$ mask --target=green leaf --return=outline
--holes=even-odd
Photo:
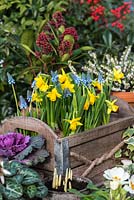
[[[134,150],[134,145],[130,145],[130,143],[127,147],[127,149],[129,149],[132,153]]]
[[[49,153],[44,149],[39,149],[41,150],[37,150],[33,153],[28,156],[27,159],[27,160],[31,161],[29,163],[31,162],[31,165],[38,165],[36,164],[44,162],[49,155]]]
[[[45,198],[43,197],[47,196],[48,192],[48,188],[43,184],[40,182],[39,183],[37,187],[37,190],[36,197],[41,198]]]
[[[65,31],[65,27],[62,25],[57,29],[62,33]]]
[[[29,185],[37,183],[40,181],[40,177],[38,173],[32,169],[30,168],[24,168],[20,170],[20,175],[21,173],[24,177],[23,182],[22,180],[22,184],[27,185]]]
[[[0,11],[5,10],[7,7],[7,5],[4,5],[0,6]]]
[[[68,191],[76,195],[76,196],[84,198],[86,195],[75,189],[69,189]]]
[[[133,146],[134,146],[134,137],[132,137],[130,138],[126,140],[125,139],[125,143],[129,145],[129,144]]]
[[[3,200],[3,197],[1,193],[0,194],[0,200]]]
[[[128,128],[123,134],[123,138],[128,137],[126,136],[130,137],[134,135],[134,129],[132,128]]]
[[[54,3],[52,0],[47,6],[47,12],[49,12],[53,9],[55,4]]]
[[[24,149],[24,150],[17,154],[14,158],[17,160],[23,160],[27,155],[28,157],[28,153],[29,155],[33,150],[33,149],[32,145],[29,145],[29,146]]]
[[[65,54],[61,57],[61,61],[63,62],[68,60],[70,57],[71,56],[67,53]]]
[[[134,32],[130,32],[127,37],[127,41],[128,45],[133,45],[134,43]]]
[[[110,31],[106,30],[103,34],[103,37],[102,35],[105,45],[110,48],[112,47],[112,33]]]
[[[64,40],[66,40],[69,41],[73,46],[74,42],[74,37],[73,36],[68,34],[69,35],[65,35],[63,39]]]
[[[34,198],[36,195],[37,191],[37,187],[34,185],[30,185],[28,186],[27,186],[25,190],[25,194],[27,194],[29,198]]]
[[[4,194],[5,198],[10,200],[15,199],[16,199],[20,198],[23,194],[23,188],[21,184],[19,184],[12,180],[7,180],[6,183],[6,187],[4,189]]]
[[[86,188],[92,190],[97,191],[98,189],[99,188],[90,181],[87,186]]]
[[[30,140],[30,145],[33,145],[31,146],[37,149],[41,149],[41,148],[44,144],[45,139],[41,136],[39,135],[37,136],[32,136]]]
[[[121,149],[119,150],[115,153],[115,158],[120,158],[122,155],[122,150]]]
[[[87,51],[94,50],[94,48],[90,46],[84,46],[80,48],[82,51]]]
[[[31,49],[33,47],[34,39],[34,34],[33,30],[25,30],[21,36],[21,44],[25,45],[29,48]],[[30,50],[29,52],[29,50],[25,48],[25,51],[28,56],[31,52]]]
[[[34,52],[29,48],[30,47],[25,44],[20,43],[22,44],[21,45],[29,55],[30,52],[31,53],[35,56],[36,56]],[[29,53],[28,53],[28,52],[29,52]]]

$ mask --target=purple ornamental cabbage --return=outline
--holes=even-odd
[[[19,133],[9,133],[1,135],[0,136],[0,156],[5,157],[6,157],[10,158],[14,156],[23,150],[28,146],[30,140],[30,136],[24,136],[23,134]]]

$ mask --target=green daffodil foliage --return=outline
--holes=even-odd
[[[63,137],[76,133],[91,129],[109,122],[111,113],[113,112],[117,112],[118,108],[116,104],[116,100],[112,101],[110,98],[111,87],[112,83],[105,80],[103,78],[100,74],[97,79],[93,79],[91,75],[83,72],[78,74],[72,70],[71,72],[66,72],[62,69],[60,73],[56,71],[51,71],[51,75],[39,73],[35,78],[32,84],[33,90],[30,95],[26,100],[21,96],[19,103],[20,113],[37,118],[38,118],[48,124],[53,130],[57,132]],[[115,71],[113,71],[113,81],[115,75]]]

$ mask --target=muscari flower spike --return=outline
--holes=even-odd
[[[30,102],[31,102],[32,96],[32,92],[28,90],[27,91],[27,101]]]
[[[73,95],[71,93],[69,90],[69,89],[65,89],[64,92],[63,97],[66,98]]]
[[[74,74],[71,74],[72,79],[73,79],[75,84],[80,85],[81,80],[80,77]]]
[[[100,83],[104,83],[105,81],[103,78],[101,73],[99,73],[98,78],[98,82]]]
[[[20,96],[19,100],[20,98],[20,109],[26,109],[28,106],[24,98],[22,97],[24,96]]]
[[[57,83],[58,81],[58,75],[57,71],[51,71],[51,74],[52,78],[51,79],[53,83]]]
[[[15,84],[15,80],[13,78],[10,74],[11,73],[7,72],[7,76],[9,85]]]
[[[36,84],[36,83],[35,79],[32,83],[31,88],[34,88]]]
[[[88,86],[92,81],[92,80],[89,73],[85,74],[86,73],[82,73],[81,80],[81,81],[83,84]]]

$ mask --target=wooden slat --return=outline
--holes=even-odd
[[[94,183],[99,185],[104,182],[103,174],[106,169],[109,169],[116,165],[116,164],[115,160],[110,159],[101,164],[97,166],[88,174],[87,178],[91,179]],[[74,176],[78,176],[78,177],[82,175],[84,171],[89,167],[85,165],[84,165],[73,169],[73,174]]]
[[[84,143],[88,141],[91,141],[111,134],[117,132],[121,130],[123,130],[133,124],[134,124],[134,118],[132,115],[131,117],[127,117],[122,119],[120,119],[114,122],[112,122],[106,125],[100,126],[89,131],[79,133],[72,136],[70,136],[68,137],[69,143],[69,147],[71,147]]]
[[[70,147],[70,151],[74,152],[85,157],[89,160],[93,160],[101,156],[105,153],[110,152],[115,146],[121,142],[121,139],[122,131],[120,131],[104,137],[96,139],[80,145],[75,146],[71,148]],[[74,160],[76,159],[71,158],[71,168],[82,165],[82,162],[78,161]]]

